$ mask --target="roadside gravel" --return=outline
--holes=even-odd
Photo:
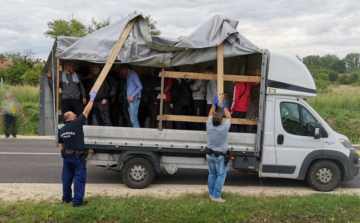
[[[123,184],[87,184],[85,197],[98,196],[117,197],[140,196],[153,196],[163,198],[168,198],[177,197],[189,193],[202,193],[207,192],[207,187],[202,185],[151,185],[145,189],[133,189],[129,188]],[[4,202],[29,201],[52,200],[55,202],[61,201],[62,189],[62,185],[60,184],[10,183],[0,184],[0,200]],[[283,187],[249,187],[225,186],[223,190],[225,192],[229,192],[247,196],[268,196],[270,197],[282,195],[298,195],[302,196],[317,193],[321,193],[309,188]],[[360,195],[360,189],[349,189],[339,188],[331,192],[327,192],[330,194],[353,194]]]

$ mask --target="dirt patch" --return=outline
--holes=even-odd
[[[152,196],[164,198],[170,198],[179,196],[190,193],[203,193],[207,192],[207,187],[202,185],[151,185],[145,189],[132,189],[122,184],[87,184],[85,197],[97,196],[118,197],[141,196]],[[0,200],[7,202],[26,201],[31,201],[52,200],[56,202],[61,201],[62,191],[62,184],[28,184],[24,183],[20,184],[4,183],[6,184],[0,184]],[[322,193],[312,190],[311,188],[271,187],[249,187],[225,186],[223,191],[249,196],[270,196],[270,197],[282,195],[308,195],[316,193]],[[353,194],[360,195],[360,189],[346,189],[340,188],[328,193],[331,194]]]

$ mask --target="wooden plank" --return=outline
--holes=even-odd
[[[172,121],[187,122],[206,123],[208,117],[200,116],[192,116],[174,115],[162,115],[162,120],[165,121]],[[259,123],[257,122],[245,119],[232,118],[231,123],[233,124],[252,125],[256,125]],[[157,120],[160,120],[160,116],[161,115],[157,116]]]
[[[192,79],[212,80],[217,80],[218,78],[217,73],[216,75],[210,74],[195,73],[189,72],[182,72],[166,71],[165,73],[165,77],[177,78]],[[252,76],[236,75],[224,74],[223,76],[223,80],[226,81],[248,82],[254,82],[258,83],[261,81],[261,77],[256,76]],[[161,73],[159,76],[162,77]]]
[[[217,94],[219,95],[224,93],[224,68],[223,47],[223,43],[219,45],[217,51]]]
[[[112,66],[122,47],[129,34],[133,27],[137,19],[138,18],[135,18],[128,23],[119,39],[116,44],[105,65],[90,92],[95,91],[97,92],[101,86],[107,75]]]
[[[261,70],[259,69],[255,69],[257,70],[246,70],[246,74],[248,75],[255,76],[261,76]]]
[[[159,120],[159,130],[162,130],[163,120],[163,106],[164,90],[164,81],[165,77],[164,76],[165,70],[163,67],[161,73],[162,73],[161,78],[161,84],[160,101],[160,107],[159,116],[160,116],[158,120]]]
[[[61,89],[60,91],[60,87],[59,85],[61,76],[61,72],[59,70],[60,65],[60,61],[61,60],[57,59],[57,69],[55,73],[56,74],[51,74],[53,75],[57,75],[55,76],[56,80],[56,92],[55,90],[56,94],[56,111],[57,111],[61,110],[59,108],[59,101],[60,97],[59,96],[62,91]],[[59,114],[57,115],[61,115],[61,111],[57,113]]]

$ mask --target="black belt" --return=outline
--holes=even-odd
[[[65,149],[64,152],[64,156],[67,157],[73,157],[77,158],[85,156],[87,156],[88,152],[89,151],[81,151],[73,150]]]

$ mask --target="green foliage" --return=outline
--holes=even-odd
[[[333,222],[357,222],[360,213],[359,209],[360,201],[359,196],[355,195],[347,195],[317,194],[306,196],[280,196],[276,197],[256,196],[243,196],[236,194],[228,193],[224,193],[224,198],[228,201],[223,204],[215,203],[208,200],[208,194],[188,194],[178,198],[162,199],[149,196],[143,196],[119,198],[95,197],[89,198],[89,205],[79,208],[73,208],[70,203],[69,205],[45,201],[35,203],[31,201],[0,204],[0,219],[4,222],[160,222],[164,222],[169,223],[176,222]]]
[[[303,58],[303,62],[306,66],[315,65],[320,65],[319,58],[320,60],[320,56],[316,55],[311,55]]]
[[[7,68],[0,68],[0,77],[3,77],[5,82],[12,85],[19,84],[31,84],[36,85],[39,81],[39,75],[41,70],[43,66],[43,62],[39,59],[35,58],[36,53],[31,50],[26,50],[22,53],[18,52],[6,52],[5,57],[7,61],[11,62],[11,65]]]
[[[26,84],[32,85],[36,85],[39,84],[40,77],[40,73],[42,70],[44,66],[44,64],[42,63],[38,63],[34,65],[35,66],[29,69],[21,76],[21,80]]]
[[[153,18],[151,18],[151,15],[146,15],[141,12],[138,14],[141,14],[148,23],[149,25],[149,27],[151,31],[151,35],[154,36],[158,36],[162,33],[161,32],[156,26],[157,21],[153,20]],[[134,13],[139,13],[136,11],[134,11]]]
[[[349,137],[352,143],[360,143],[360,113],[358,112],[360,109],[360,91],[359,87],[355,86],[339,85],[330,86],[328,90],[320,92],[317,97],[313,98],[308,98],[308,102],[329,125],[336,131]],[[339,79],[342,77],[341,75]]]
[[[337,73],[334,71],[330,71],[328,74],[328,79],[332,82],[333,82],[337,81],[338,77],[338,73]]]
[[[109,25],[110,24],[110,20],[108,19],[102,22],[97,22],[93,17],[91,23],[91,24],[87,26],[72,16],[72,17],[67,20],[61,19],[51,21],[47,23],[48,27],[49,30],[44,33],[46,37],[56,38],[56,36],[65,36],[82,37],[95,31]]]
[[[345,62],[348,69],[349,70],[356,68],[360,68],[360,53],[350,53],[349,55],[348,53],[344,59],[344,63]]]

